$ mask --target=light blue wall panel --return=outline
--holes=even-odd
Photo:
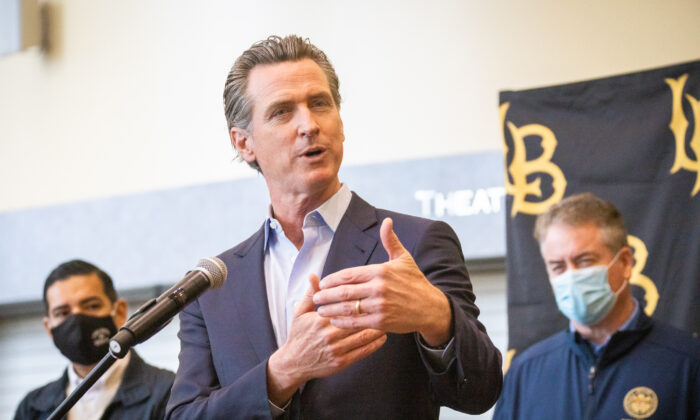
[[[3,287],[0,304],[40,299],[43,282],[50,269],[65,260],[79,258],[93,262],[109,273],[120,290],[156,285],[165,285],[175,282],[202,257],[215,255],[243,240],[259,227],[267,214],[268,199],[263,177],[252,178],[40,208],[0,213],[0,281]],[[502,155],[499,151],[475,154],[346,167],[341,170],[341,180],[375,206],[421,216],[445,220],[453,226],[461,239],[466,259],[505,256],[505,227]]]

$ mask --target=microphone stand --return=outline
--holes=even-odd
[[[51,414],[48,418],[48,420],[57,420],[62,419],[75,404],[88,390],[114,363],[118,359],[108,352],[102,359],[79,384],[75,389]]]

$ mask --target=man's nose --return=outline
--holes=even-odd
[[[302,137],[312,137],[316,136],[320,132],[320,128],[316,120],[315,116],[308,107],[302,105],[296,115],[298,135]]]

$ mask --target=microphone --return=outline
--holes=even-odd
[[[216,257],[200,259],[195,268],[187,273],[185,277],[157,298],[151,300],[139,308],[110,340],[109,350],[114,358],[123,358],[131,347],[148,339],[170,322],[175,315],[209,288],[217,288],[221,286],[227,277],[227,269],[223,261]]]

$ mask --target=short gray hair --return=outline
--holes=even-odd
[[[291,61],[297,61],[307,58],[313,60],[325,73],[335,105],[340,109],[341,97],[339,91],[339,79],[332,65],[324,52],[314,45],[310,43],[309,39],[294,35],[289,35],[283,38],[273,35],[264,40],[258,41],[236,59],[227,77],[223,93],[224,109],[229,131],[233,126],[248,130],[250,124],[252,108],[252,103],[246,92],[249,74],[256,65],[273,64]],[[249,162],[250,166],[259,171],[261,167],[255,162]]]
[[[581,193],[570,196],[551,206],[546,212],[539,215],[535,221],[534,237],[541,245],[550,226],[556,223],[563,223],[570,226],[578,226],[589,223],[594,223],[600,228],[603,240],[608,249],[613,253],[617,253],[621,248],[628,245],[627,237],[628,233],[622,216],[618,209],[611,203],[601,199],[590,193]]]

